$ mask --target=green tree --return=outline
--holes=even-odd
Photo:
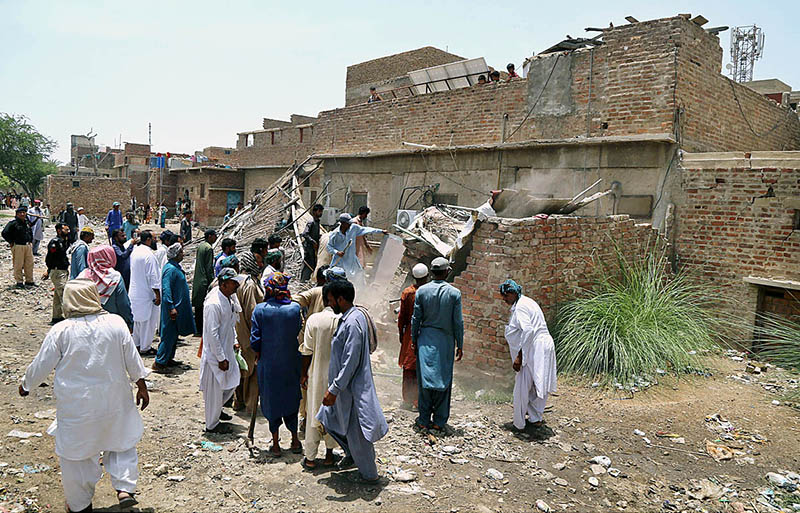
[[[48,159],[57,146],[55,141],[38,132],[34,126],[30,124],[25,116],[15,116],[0,112],[0,173],[12,183],[22,188],[29,196],[34,197],[39,193],[44,177],[57,171],[56,162]]]

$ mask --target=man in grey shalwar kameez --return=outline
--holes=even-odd
[[[374,483],[380,480],[375,460],[374,444],[388,433],[388,427],[376,394],[369,356],[369,340],[367,319],[359,309],[353,307],[355,292],[353,284],[344,280],[334,280],[325,285],[323,292],[335,313],[343,315],[332,341],[329,369],[329,387],[323,399],[323,404],[316,417],[339,445],[344,449],[346,456],[338,465],[341,470],[355,463],[361,476],[354,476],[357,482]]]

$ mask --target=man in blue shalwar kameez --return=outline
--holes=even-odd
[[[364,271],[356,253],[356,237],[374,233],[380,233],[387,234],[387,231],[376,228],[366,227],[353,224],[351,216],[344,212],[339,218],[339,228],[330,234],[326,248],[332,256],[330,267],[341,267],[345,270],[349,279],[358,289],[365,285]]]
[[[352,284],[345,280],[332,280],[322,288],[328,303],[336,313],[342,315],[332,341],[328,378],[329,386],[320,409],[316,417],[339,445],[344,449],[346,456],[338,465],[339,469],[344,469],[356,463],[360,475],[353,475],[355,481],[363,483],[376,483],[379,479],[375,458],[374,443],[384,437],[389,429],[376,394],[371,367],[368,321],[364,314],[353,306],[355,290]]]
[[[463,324],[460,291],[445,281],[449,271],[449,263],[446,258],[438,257],[431,264],[432,281],[417,289],[412,320],[412,343],[417,353],[417,369],[419,388],[417,428],[443,430],[449,418],[454,361],[460,361],[462,356],[463,342]]]
[[[174,359],[177,343],[179,336],[187,336],[193,334],[196,328],[192,311],[189,289],[185,274],[180,264],[185,254],[180,243],[175,243],[167,249],[167,261],[162,270],[162,298],[160,314],[160,341],[156,358],[152,369],[157,372],[166,372],[167,368],[182,364]]]
[[[302,446],[298,436],[298,415],[301,396],[300,382],[302,361],[297,342],[302,325],[300,306],[292,302],[288,287],[289,277],[275,271],[266,280],[265,288],[267,300],[256,307],[252,314],[250,346],[257,356],[257,371],[262,413],[267,418],[273,439],[271,451],[275,456],[280,456],[279,431],[281,424],[285,423],[292,436],[291,451],[299,455],[302,451]]]

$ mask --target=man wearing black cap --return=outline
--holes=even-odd
[[[192,304],[195,310],[195,322],[198,335],[203,332],[203,313],[204,301],[210,285],[214,278],[214,258],[212,246],[218,238],[215,230],[209,229],[204,234],[204,240],[198,247],[196,253],[195,268],[192,289]]]
[[[27,209],[23,207],[16,208],[15,218],[6,225],[2,231],[2,236],[11,246],[14,277],[16,282],[16,287],[23,288],[25,284],[34,285],[33,270],[34,263],[32,245],[33,237],[32,230],[27,218]],[[25,281],[23,284],[23,275],[24,274]]]

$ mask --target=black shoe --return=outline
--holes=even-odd
[[[64,318],[53,318],[50,322],[50,324],[51,326],[56,324],[64,320]]]
[[[183,365],[183,362],[181,361],[176,360],[172,359],[173,360],[169,360],[166,365],[168,367],[177,367]]]
[[[25,287],[25,285],[24,284],[20,282],[15,284],[15,288],[20,289],[24,289]]]
[[[220,416],[220,420],[223,421],[228,421],[232,420],[232,416],[224,412],[221,412]]]
[[[32,282],[25,282],[24,285],[26,287],[36,287],[37,285],[36,283]]]
[[[346,456],[339,461],[336,465],[337,470],[345,470],[350,468],[354,466],[354,461],[352,457],[350,456]]]
[[[231,426],[228,424],[219,423],[215,428],[211,429],[205,429],[205,433],[226,434],[231,433]]]
[[[234,399],[233,395],[227,402],[223,404],[223,407],[232,407]]]
[[[140,356],[144,357],[151,356],[156,356],[157,354],[157,350],[153,348],[151,348],[146,351],[139,351]]]

